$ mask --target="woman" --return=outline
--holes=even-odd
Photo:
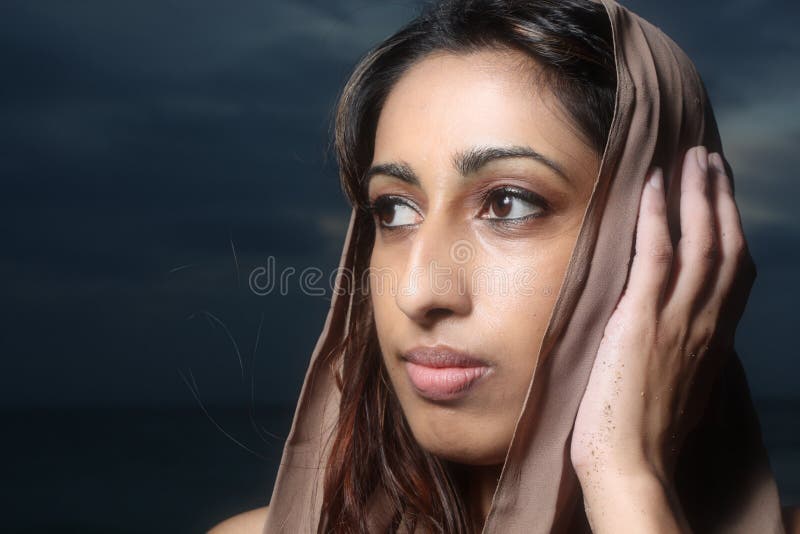
[[[269,507],[231,519],[216,530],[279,532],[715,532],[783,532],[778,496],[733,340],[755,273],[744,239],[714,118],[701,81],[688,58],[661,31],[611,0],[440,1],[361,60],[341,95],[336,122],[336,146],[343,186],[353,205],[336,295],[308,371]]]

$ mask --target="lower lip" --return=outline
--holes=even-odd
[[[436,368],[425,366],[405,361],[406,370],[411,381],[418,393],[425,398],[438,401],[455,399],[464,396],[475,383],[489,372],[489,366]]]

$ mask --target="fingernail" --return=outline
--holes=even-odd
[[[707,151],[705,147],[701,145],[701,146],[697,147],[696,152],[697,159],[699,167],[703,171],[707,171],[708,161],[708,156]]]
[[[723,174],[727,171],[725,171],[724,163],[720,154],[716,152],[709,155],[709,162],[714,169],[718,172]]]
[[[663,181],[662,172],[661,168],[657,167],[651,172],[648,182],[649,185],[658,190],[663,189]]]

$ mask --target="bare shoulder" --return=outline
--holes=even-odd
[[[782,508],[784,525],[787,534],[800,534],[800,506],[785,506]]]
[[[208,534],[234,534],[238,533],[247,534],[262,534],[267,516],[268,506],[262,507],[238,514],[227,519],[216,525],[210,530]]]

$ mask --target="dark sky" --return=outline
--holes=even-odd
[[[0,181],[2,307],[0,405],[186,404],[195,402],[181,375],[196,385],[205,403],[236,403],[253,397],[262,402],[295,403],[311,351],[321,330],[328,304],[324,296],[305,295],[290,283],[288,295],[257,296],[248,288],[247,275],[273,255],[279,268],[316,266],[328,274],[337,264],[349,208],[341,194],[329,145],[330,114],[339,90],[358,57],[416,13],[415,2],[283,1],[136,0],[122,3],[105,0],[4,0],[0,6]],[[795,178],[800,164],[800,5],[794,0],[677,1],[639,0],[622,3],[663,29],[694,58],[712,97],[726,153],[736,173],[738,201],[759,274],[736,340],[756,397],[796,396],[800,362],[795,341],[800,265],[800,185]]]

